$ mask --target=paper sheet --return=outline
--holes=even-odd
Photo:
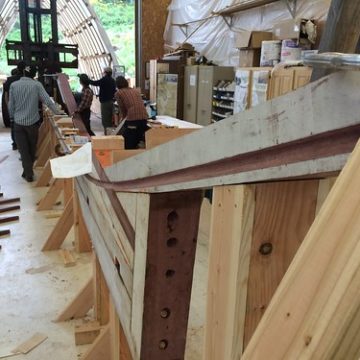
[[[50,160],[52,174],[54,178],[70,178],[87,174],[92,172],[92,148],[91,143],[87,143],[77,150],[73,154],[57,158]]]

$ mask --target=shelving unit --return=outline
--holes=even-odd
[[[212,115],[212,122],[216,122],[224,119],[232,115],[234,110],[234,90],[229,90],[225,88],[221,87],[213,87]]]

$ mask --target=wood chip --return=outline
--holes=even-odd
[[[72,254],[69,250],[65,249],[60,249],[59,252],[60,256],[64,259],[63,260],[65,267],[75,266],[76,265],[76,261]]]
[[[15,354],[18,353],[26,354],[28,353],[38,346],[48,338],[48,336],[40,333],[36,333],[30,338],[26,341],[11,351]]]

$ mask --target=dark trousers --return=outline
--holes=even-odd
[[[137,149],[140,141],[145,141],[145,133],[148,128],[147,125],[147,120],[129,120],[131,121],[126,121],[124,125],[124,129],[122,133],[123,136],[125,141],[125,149]]]
[[[21,125],[14,123],[14,133],[17,146],[21,156],[22,164],[25,177],[33,177],[33,165],[35,161],[38,137],[39,125],[37,124],[26,126]]]
[[[82,120],[85,126],[87,131],[90,136],[94,136],[96,134],[91,130],[90,119],[91,111],[90,109],[86,109],[82,111],[81,110],[80,115]]]
[[[15,145],[16,144],[14,130],[14,123],[12,120],[10,123],[11,133],[12,145]]]

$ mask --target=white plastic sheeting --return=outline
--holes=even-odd
[[[273,23],[283,20],[291,19],[291,15],[284,0],[272,4],[238,13],[233,14],[231,28],[227,25],[223,17],[218,16],[204,22],[202,26],[197,30],[202,21],[187,25],[187,34],[195,33],[186,41],[193,45],[198,52],[219,65],[227,65],[234,66],[238,65],[239,57],[239,53],[235,46],[235,39],[236,31],[245,30],[258,30],[271,31]],[[186,40],[186,36],[181,30],[179,26],[174,26],[171,24],[182,24],[206,18],[228,6],[238,4],[240,0],[172,0],[169,9],[169,14],[165,31],[164,37],[166,45],[176,48],[180,44]],[[318,20],[325,20],[327,15],[328,9],[330,4],[330,0],[297,0],[297,6],[296,17],[313,19]]]

